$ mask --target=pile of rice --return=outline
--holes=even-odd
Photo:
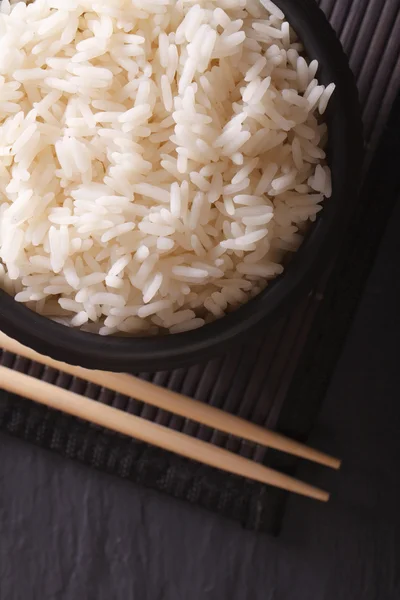
[[[105,335],[121,333],[134,334],[176,333],[197,328],[246,302],[282,272],[285,255],[298,249],[306,221],[314,221],[324,198],[331,195],[331,173],[325,162],[326,125],[320,119],[336,86],[323,87],[316,79],[318,62],[306,63],[301,46],[280,9],[267,0],[183,0],[36,0],[31,3],[2,1],[0,8],[0,285],[18,301],[40,313],[70,325]]]

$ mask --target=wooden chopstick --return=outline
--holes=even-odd
[[[329,501],[329,493],[286,475],[213,445],[106,405],[5,367],[0,366],[0,387],[11,393],[26,397],[36,402],[114,431],[132,437],[218,469],[324,502]]]
[[[129,397],[133,397],[148,404],[229,434],[293,455],[336,469],[340,468],[341,464],[340,460],[274,432],[248,422],[236,416],[174,392],[127,374],[119,374],[85,369],[56,361],[47,356],[43,356],[31,349],[24,346],[0,332],[0,346],[8,351],[57,369]]]

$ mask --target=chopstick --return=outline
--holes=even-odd
[[[5,367],[0,366],[0,387],[9,392],[26,397],[36,402],[114,431],[137,439],[215,468],[324,502],[329,501],[329,493],[286,475],[213,445],[106,405]]]
[[[0,332],[0,346],[6,350],[72,375],[126,396],[135,398],[148,404],[170,412],[228,434],[305,459],[338,470],[342,464],[340,460],[274,432],[248,422],[236,416],[182,395],[127,374],[119,374],[86,369],[59,362],[46,356],[41,355]]]

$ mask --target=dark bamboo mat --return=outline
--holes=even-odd
[[[393,157],[399,155],[398,138],[393,132],[400,132],[400,101],[396,106],[382,142],[376,151],[400,88],[400,0],[321,0],[321,5],[341,37],[358,80],[368,144],[368,177],[359,205],[329,281],[323,281],[285,318],[250,344],[233,348],[230,354],[205,364],[184,369],[141,376],[158,384],[177,390],[262,425],[280,430],[300,439],[306,438],[314,420],[390,213],[399,179]],[[286,496],[283,492],[233,477],[90,425],[0,392],[0,429],[94,467],[156,489],[239,521],[247,528],[274,533],[279,529]],[[227,448],[290,473],[297,465],[291,458],[245,443],[204,427],[107,391],[23,359],[0,353],[1,363],[106,403]]]

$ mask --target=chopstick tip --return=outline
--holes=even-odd
[[[336,470],[340,470],[342,466],[342,460],[340,459],[334,459],[333,462],[332,467]]]
[[[322,455],[322,459],[318,458],[319,459],[314,462],[317,462],[324,466],[331,468],[335,470],[339,470],[341,468],[342,464],[342,460],[337,458],[326,455]]]
[[[321,490],[316,499],[322,502],[327,503],[330,499],[330,493]]]

